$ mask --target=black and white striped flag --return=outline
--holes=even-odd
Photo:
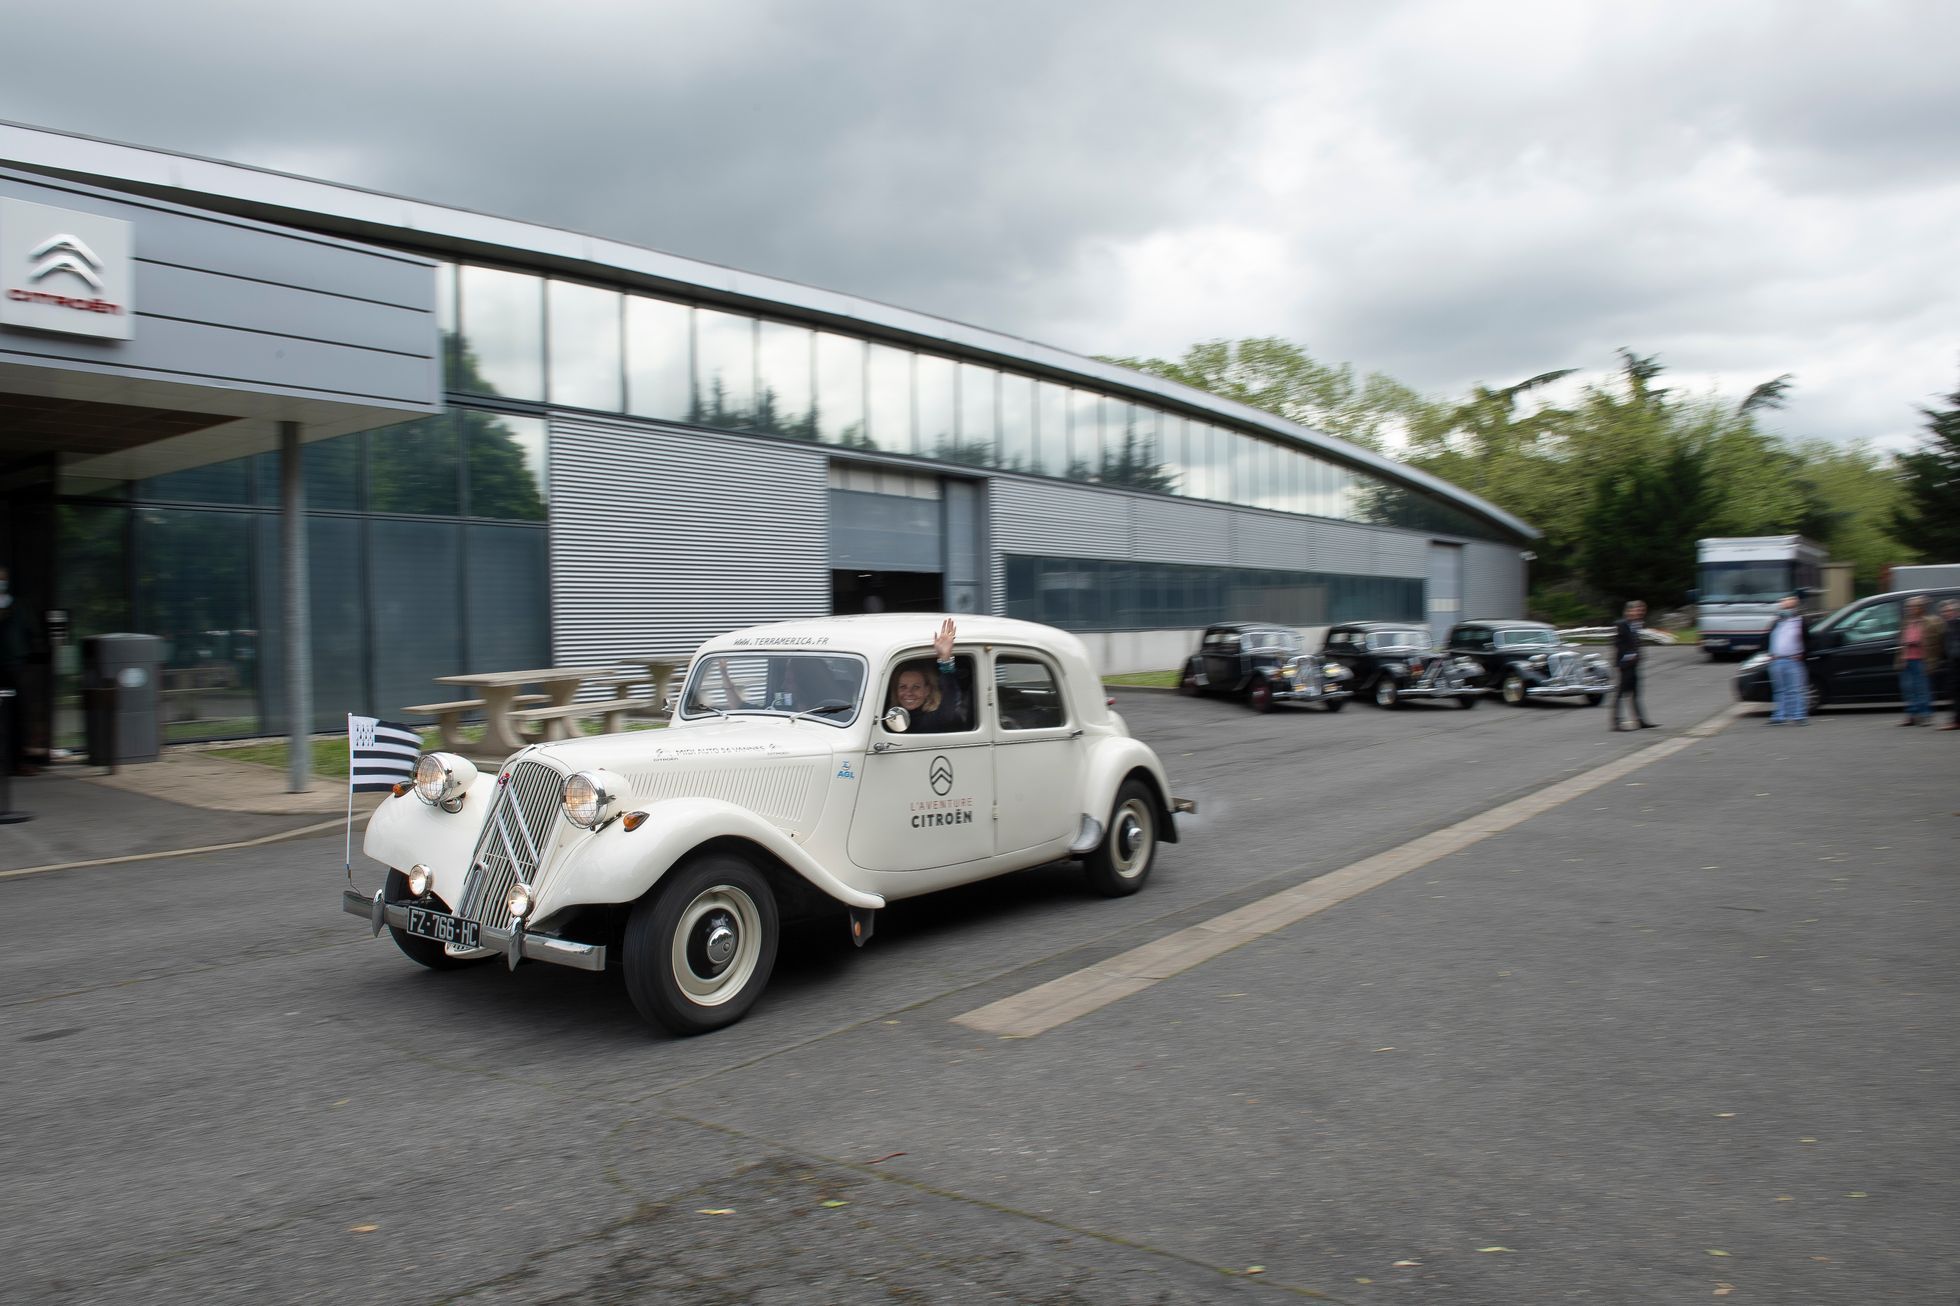
[[[396,782],[412,779],[417,760],[422,750],[420,734],[414,727],[351,714],[348,718],[350,758],[350,792],[389,790]]]

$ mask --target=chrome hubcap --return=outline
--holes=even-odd
[[[737,941],[735,932],[724,918],[718,918],[710,928],[706,941],[705,950],[708,961],[716,967],[725,966],[735,952]]]
[[[672,940],[671,967],[677,985],[688,999],[703,1006],[719,1005],[739,993],[755,970],[760,953],[761,917],[754,900],[743,890],[731,885],[717,885],[698,894],[682,912]]]
[[[1154,843],[1152,815],[1146,803],[1137,798],[1125,802],[1115,815],[1112,845],[1114,869],[1125,880],[1135,878],[1148,869]]]

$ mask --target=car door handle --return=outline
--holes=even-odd
[[[1072,731],[1068,737],[1071,739],[1081,738],[1085,731],[1081,728],[1077,728]]]

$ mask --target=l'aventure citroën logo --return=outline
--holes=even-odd
[[[934,758],[930,766],[928,776],[933,791],[940,796],[945,796],[954,784],[954,772],[949,760],[942,755]]]
[[[78,277],[98,293],[104,290],[104,282],[98,274],[104,263],[85,242],[75,235],[63,233],[52,236],[32,249],[27,257],[36,264],[27,279],[31,282],[38,282],[54,274],[65,272]]]

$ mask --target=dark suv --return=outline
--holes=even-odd
[[[1474,660],[1483,668],[1483,685],[1496,689],[1505,702],[1518,707],[1539,698],[1583,697],[1588,704],[1598,705],[1612,687],[1612,671],[1601,654],[1565,643],[1555,629],[1545,623],[1511,619],[1488,619],[1458,623],[1448,634],[1447,652]]]
[[[1828,703],[1895,703],[1901,700],[1895,663],[1900,646],[1906,600],[1918,593],[1927,599],[1929,611],[1937,615],[1940,604],[1949,599],[1960,599],[1960,589],[1894,592],[1856,601],[1807,626],[1809,691],[1812,707]],[[1757,653],[1739,667],[1734,684],[1739,701],[1773,702],[1765,653]],[[1934,686],[1936,697],[1947,699],[1952,696],[1951,677]]]

